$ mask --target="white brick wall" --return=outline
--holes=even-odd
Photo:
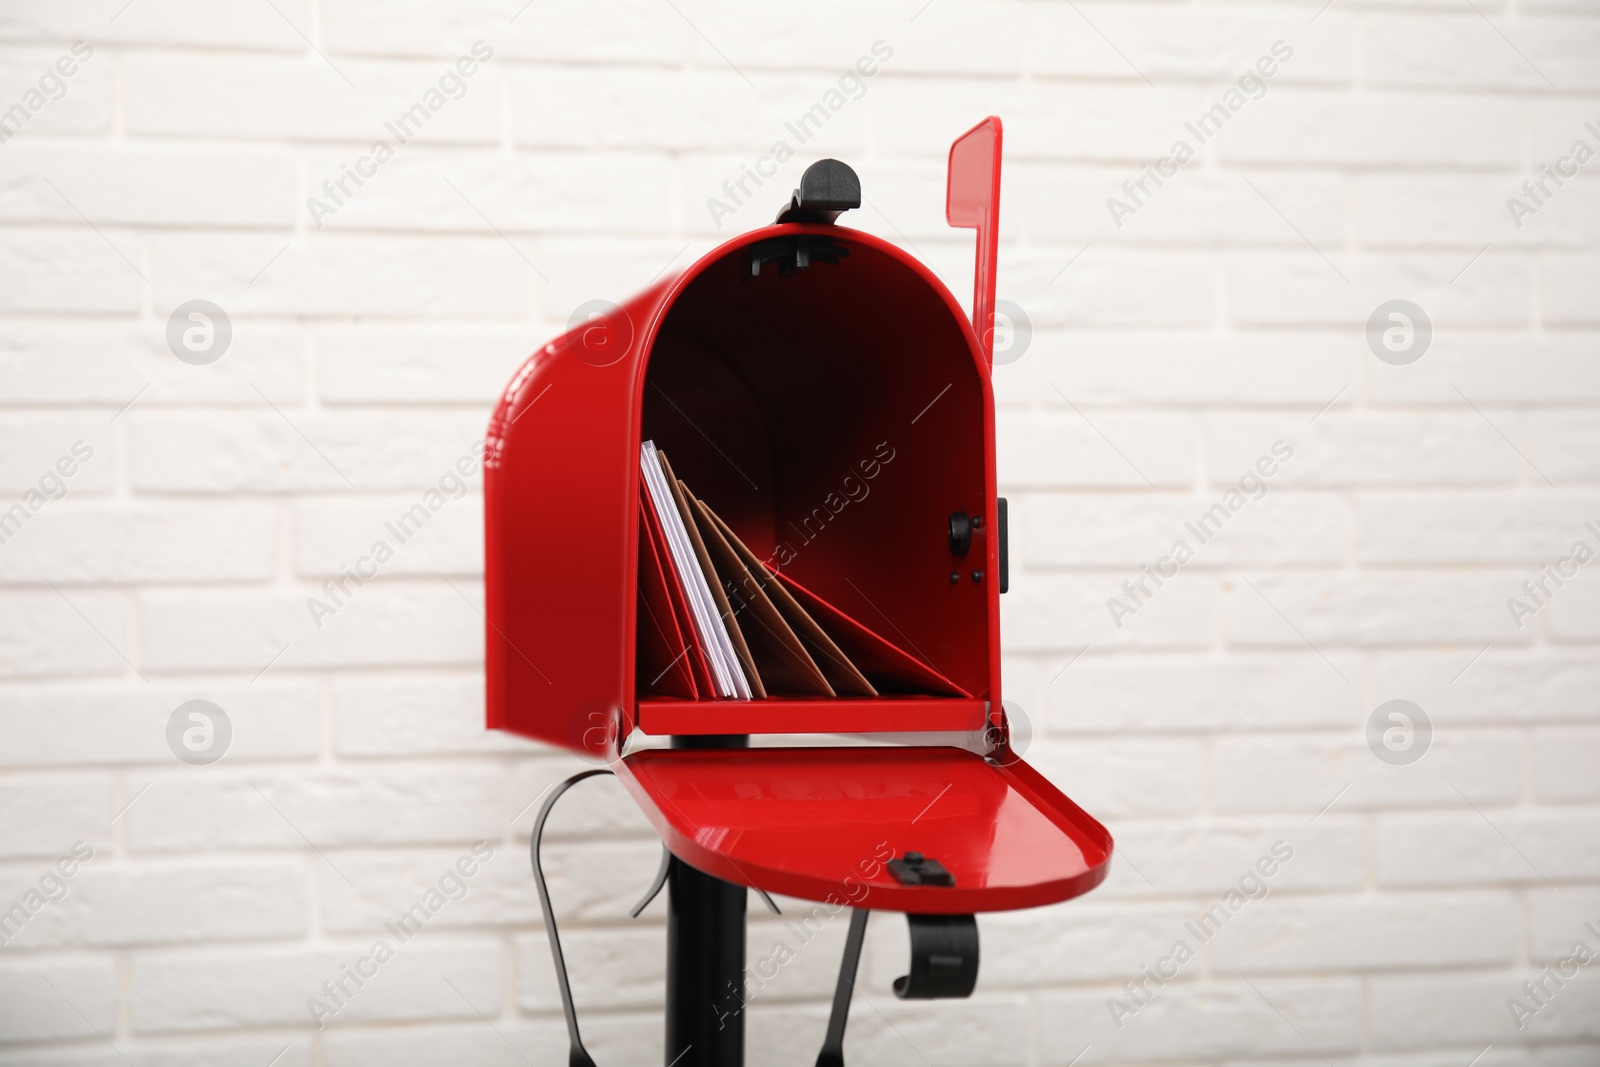
[[[903,926],[887,915],[873,924],[850,1036],[851,1063],[1059,1067],[1071,1064],[1587,1067],[1600,1062],[1600,966],[1585,967],[1518,1029],[1506,1003],[1600,927],[1600,564],[1585,568],[1519,628],[1505,603],[1600,520],[1600,162],[1591,162],[1518,229],[1504,202],[1580,139],[1600,150],[1600,10],[1593,0],[1081,0],[951,0],[758,5],[721,0],[573,2],[14,0],[0,9],[0,113],[24,102],[22,131],[0,145],[0,511],[21,500],[78,441],[93,453],[0,549],[0,910],[44,888],[53,896],[0,949],[0,1065],[395,1065],[562,1063],[564,1039],[525,851],[533,799],[575,761],[481,729],[481,489],[478,479],[321,629],[303,603],[472,447],[510,371],[584,300],[621,297],[730,234],[768,220],[809,160],[838,154],[860,172],[869,203],[844,221],[909,245],[966,295],[971,242],[942,225],[943,157],[951,138],[990,110],[1008,123],[1000,293],[1030,315],[1032,348],[996,373],[1002,486],[1013,502],[1013,591],[1003,600],[1008,693],[1032,723],[1031,760],[1112,828],[1120,853],[1105,887],[1066,906],[983,919],[983,976],[971,1002],[904,1006],[887,993],[906,952]],[[624,918],[659,856],[648,826],[615,784],[587,784],[553,820],[548,863],[591,1046],[602,1065],[660,1063],[661,906],[634,924]],[[844,925],[834,923],[750,1005],[750,1063],[810,1065],[819,1044]],[[705,205],[878,39],[895,50],[865,91],[720,228]],[[1148,605],[1115,627],[1105,605],[1279,439],[1295,455]],[[306,204],[479,39],[495,49],[464,90],[319,229]],[[319,1031],[305,1005],[480,839],[495,850],[451,902]],[[1201,152],[1119,228],[1105,206],[1279,39],[1295,53]],[[1109,1007],[1279,840],[1295,851],[1252,901],[1119,1028]],[[1436,334],[1420,362],[1392,367],[1368,351],[1363,328],[1377,305],[1398,297],[1425,307]],[[225,707],[234,737],[220,764],[186,767],[167,750],[167,717],[191,698]],[[1422,705],[1435,730],[1426,759],[1392,767],[1367,748],[1367,716],[1394,697]],[[202,297],[231,316],[232,348],[208,367],[179,362],[164,340],[172,309]],[[80,39],[94,47],[58,92],[26,95]],[[752,959],[782,932],[752,913]],[[78,841],[93,857],[51,874]]]

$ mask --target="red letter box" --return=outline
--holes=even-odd
[[[1010,750],[1000,671],[999,598],[1005,585],[1004,502],[996,498],[994,399],[990,379],[1001,130],[991,118],[958,140],[950,152],[949,222],[979,231],[974,321],[928,267],[891,243],[834,221],[860,199],[853,172],[832,160],[814,166],[777,223],[731,239],[682,271],[542,347],[513,377],[489,425],[486,465],[487,724],[609,762],[678,859],[729,883],[803,898],[918,914],[950,915],[1048,905],[1086,892],[1104,879],[1113,844],[1107,831]],[[865,653],[925,668],[928,685],[877,661],[871,692],[724,698],[713,689],[688,697],[641,672],[641,574],[654,548],[641,489],[641,445],[648,440],[670,457],[671,470],[823,624],[860,636]],[[751,747],[640,747],[641,738],[755,736]],[[887,862],[911,854],[934,861],[942,877],[924,881]],[[761,735],[787,735],[781,745],[762,744]]]

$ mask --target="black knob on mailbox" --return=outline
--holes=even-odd
[[[779,213],[776,223],[796,223],[803,222],[833,224],[842,211],[859,208],[861,201],[861,187],[859,178],[852,168],[838,160],[829,158],[817,161],[808,167],[802,176],[799,187],[794,191],[790,204]]]
[[[975,524],[966,512],[958,511],[950,514],[947,534],[950,551],[954,557],[961,558],[968,554],[971,546],[972,534]]]

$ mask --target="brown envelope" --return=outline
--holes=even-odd
[[[820,620],[841,648],[847,651],[852,662],[874,681],[881,691],[938,696],[966,697],[970,695],[931,666],[881,636],[780,571],[774,576],[814,618]]]
[[[716,516],[685,488],[685,494],[700,523],[700,532],[724,584],[737,608],[736,617],[767,689],[800,695],[834,697],[836,693],[797,635],[764,590],[761,582],[733,546]]]
[[[651,691],[693,700],[699,697],[691,669],[690,649],[678,627],[661,563],[657,555],[646,516],[641,511],[639,535],[638,612],[636,631],[639,671],[635,686],[641,691]],[[649,507],[648,500],[642,500],[643,507]]]
[[[798,638],[834,692],[846,696],[877,697],[878,692],[837,645],[782,584],[778,583],[760,560],[719,517],[702,503],[701,507],[719,532],[737,554],[745,569],[775,606],[788,626]]]

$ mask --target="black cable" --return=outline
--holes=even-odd
[[[582,1044],[563,954],[560,945],[556,922],[541,864],[539,849],[546,822],[557,800],[572,786],[590,777],[614,774],[609,769],[591,769],[571,776],[558,786],[542,807],[530,838],[530,857],[552,955],[570,1041],[569,1052],[569,1067],[595,1067],[594,1062]]]

